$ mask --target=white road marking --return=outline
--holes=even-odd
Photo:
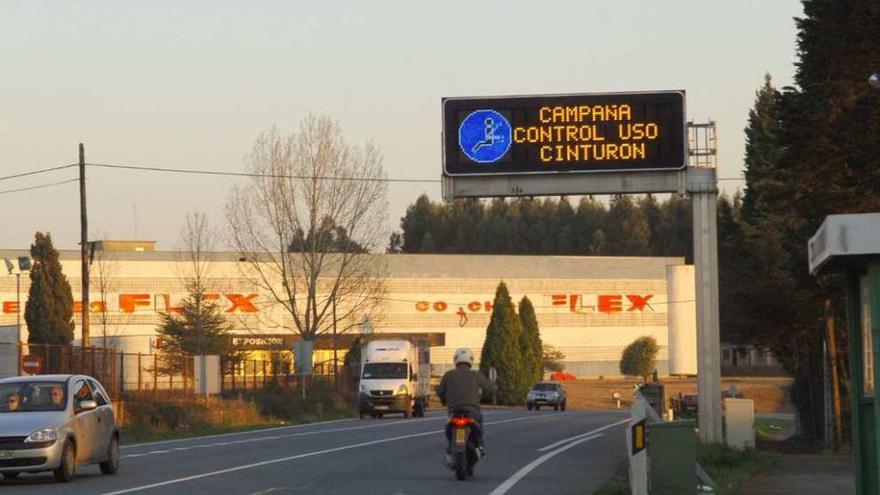
[[[630,419],[625,419],[612,424],[607,425],[593,430],[588,432],[564,439],[553,443],[544,447],[537,449],[537,451],[542,452],[550,450],[566,443],[572,441],[588,436],[598,433],[616,426],[621,425],[630,421]]]
[[[520,480],[536,468],[548,460],[557,455],[582,443],[601,437],[603,434],[596,434],[572,442],[565,446],[554,451],[548,452],[530,463],[518,471],[495,489],[488,495],[504,495]]]
[[[370,429],[387,426],[409,423],[410,424],[435,419],[446,419],[438,416],[432,417],[420,418],[416,420],[409,420],[377,423],[366,425],[304,432],[282,435],[265,436],[248,439],[218,442],[207,444],[200,444],[184,447],[180,447],[169,450],[161,450],[148,452],[145,454],[129,454],[121,456],[124,458],[135,456],[155,454],[162,454],[198,449],[257,442],[290,438],[302,436],[306,436],[337,432]]]
[[[430,431],[387,438],[316,451],[244,465],[184,477],[105,493],[100,495],[121,495],[185,482],[238,471],[310,457],[395,441],[400,440],[442,434],[444,430],[434,430]],[[526,416],[484,423],[488,425],[493,425],[528,420],[555,418],[564,418],[562,415],[546,415],[537,416]]]
[[[373,423],[367,425],[351,427],[319,430],[293,434],[265,436],[248,439],[206,444],[199,444],[183,447],[179,447],[161,451],[154,451],[138,454],[128,454],[121,456],[125,458],[138,457],[151,454],[161,454],[222,446],[273,440],[295,437],[354,430],[367,429],[435,419],[445,419],[446,413],[441,414],[432,414],[423,418],[405,420],[389,422]],[[200,437],[196,437],[152,443],[138,444],[142,446],[152,446],[158,444],[177,441],[207,439],[225,436],[249,433],[286,430],[313,425],[333,423],[350,420],[337,420],[321,423],[314,423],[250,431]],[[509,412],[503,411],[499,413],[487,414],[485,416],[497,416]]]

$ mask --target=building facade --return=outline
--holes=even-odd
[[[657,367],[661,374],[669,373],[668,321],[682,321],[681,311],[693,311],[693,301],[669,301],[668,268],[683,267],[684,259],[668,257],[595,257],[493,255],[372,255],[383,276],[385,289],[370,315],[359,315],[343,326],[352,327],[333,338],[329,331],[317,341],[315,361],[319,366],[331,358],[334,340],[340,357],[358,334],[423,336],[430,338],[432,361],[441,370],[450,366],[454,349],[469,346],[479,358],[498,283],[504,280],[515,304],[527,295],[535,307],[542,340],[563,352],[566,370],[578,376],[619,376],[618,364],[623,348],[638,337],[652,335],[660,345]],[[127,352],[151,353],[157,348],[156,328],[163,312],[172,311],[186,294],[184,286],[188,265],[181,253],[153,251],[149,247],[136,250],[102,250],[92,263],[90,274],[90,332],[92,345],[114,347]],[[234,253],[213,253],[210,265],[210,294],[234,328],[233,344],[255,356],[275,352],[289,353],[296,339],[293,321],[267,291],[263,291],[246,264]],[[21,307],[17,303],[15,275],[0,276],[0,325],[15,325],[17,311],[22,311],[22,342],[28,339],[23,313],[30,282],[27,273],[21,275]],[[76,340],[80,339],[80,268],[79,251],[60,251],[61,264],[72,288],[75,304]],[[21,250],[0,250],[0,257],[13,260],[28,253]]]

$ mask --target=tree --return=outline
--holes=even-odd
[[[746,136],[745,157],[746,168],[744,173],[746,180],[747,193],[744,199],[743,212],[745,219],[754,224],[768,210],[768,206],[773,198],[773,192],[783,185],[774,174],[782,152],[780,140],[780,120],[778,105],[781,94],[773,87],[771,75],[766,73],[763,87],[756,94],[755,104],[749,113],[747,126],[744,131]]]
[[[29,332],[28,343],[33,344],[69,345],[74,339],[73,300],[71,288],[66,276],[62,272],[59,256],[53,245],[50,233],[36,232],[34,242],[30,248],[30,254],[34,262],[30,272],[31,284],[25,309],[25,319]]]
[[[565,359],[565,354],[549,344],[544,343],[542,346],[542,356],[543,368],[545,371],[556,372],[560,372],[564,370],[563,360]]]
[[[534,307],[528,297],[524,296],[519,304],[519,315],[521,324],[523,331],[520,341],[520,348],[522,363],[523,373],[526,383],[530,385],[540,381],[543,377],[542,344],[538,324]]]
[[[164,356],[164,372],[178,372],[185,368],[181,357],[193,355],[213,355],[230,356],[234,354],[230,333],[232,326],[216,303],[207,296],[215,283],[212,272],[216,258],[214,251],[217,241],[216,231],[211,228],[205,214],[196,212],[187,215],[185,224],[181,232],[180,245],[178,249],[178,275],[188,293],[178,307],[172,307],[170,301],[166,301],[166,311],[161,314],[161,322],[157,330],[158,349]]]
[[[523,370],[520,341],[523,332],[520,321],[515,312],[506,284],[502,281],[497,288],[489,324],[487,328],[480,361],[480,370],[488,377],[490,368],[496,368],[497,375],[498,401],[504,404],[513,405],[521,404],[524,400],[528,385],[523,378]]]
[[[389,243],[386,249],[386,254],[400,254],[402,251],[403,242],[403,238],[400,232],[392,232],[389,237]]]
[[[371,314],[381,302],[384,292],[383,265],[370,253],[378,244],[385,222],[387,186],[378,148],[370,144],[358,148],[347,143],[338,124],[325,117],[309,117],[302,122],[299,132],[285,136],[274,128],[259,135],[246,158],[247,169],[254,175],[248,184],[234,188],[226,209],[230,237],[234,247],[243,260],[243,273],[283,308],[285,318],[276,324],[297,334],[307,341],[313,341],[319,335],[331,332],[341,333],[356,326],[363,316]],[[346,242],[340,244],[338,232],[344,231]],[[324,235],[332,225],[337,235]],[[409,242],[405,230],[404,247]]]
[[[647,384],[649,374],[650,376],[655,368],[655,361],[659,348],[654,338],[650,336],[644,336],[635,340],[625,348],[622,354],[619,367],[620,371],[623,375],[642,377]]]
[[[116,278],[119,270],[119,264],[113,252],[95,248],[93,243],[93,255],[90,261],[90,273],[91,287],[97,290],[97,300],[92,300],[91,304],[94,312],[96,312],[96,322],[99,329],[102,341],[102,347],[107,348],[109,343],[108,339],[116,333],[116,326],[125,324],[123,320],[124,316],[122,313],[110,313],[109,308],[110,296],[118,291],[118,282]]]
[[[162,372],[180,372],[185,366],[182,357],[194,355],[215,355],[228,356],[234,353],[230,336],[231,326],[217,304],[203,299],[204,294],[189,293],[174,311],[161,314],[161,323],[157,329],[158,341],[158,348],[164,359]]]
[[[609,209],[605,232],[607,236],[610,252],[605,254],[619,256],[644,256],[650,254],[650,228],[645,215],[637,206],[630,195],[621,195],[613,198]]]
[[[754,320],[753,338],[767,342],[788,372],[794,377],[793,394],[806,437],[816,435],[822,426],[822,347],[824,302],[832,291],[834,279],[817,280],[807,272],[806,243],[827,214],[877,211],[880,206],[880,182],[877,178],[880,160],[880,93],[866,85],[867,67],[880,67],[880,14],[874,0],[827,1],[805,0],[803,17],[798,20],[798,59],[794,85],[777,94],[767,78],[759,92],[747,127],[745,217],[744,233],[751,255],[747,267],[754,276],[754,287],[747,306]]]

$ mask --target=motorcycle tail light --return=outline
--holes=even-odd
[[[456,426],[461,427],[466,426],[472,423],[473,422],[470,418],[458,417],[453,417],[455,418],[451,418],[449,422]]]

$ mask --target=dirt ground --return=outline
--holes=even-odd
[[[621,395],[621,409],[631,407],[633,386],[640,381],[636,379],[617,379],[583,379],[562,382],[568,393],[567,406],[571,408],[614,409],[617,405],[611,397],[615,391]],[[787,377],[722,377],[722,390],[728,390],[731,385],[735,385],[739,396],[755,400],[755,413],[793,413],[794,408],[789,399],[789,389],[793,381]],[[680,394],[697,394],[697,379],[668,377],[660,380],[665,386],[667,400]]]

